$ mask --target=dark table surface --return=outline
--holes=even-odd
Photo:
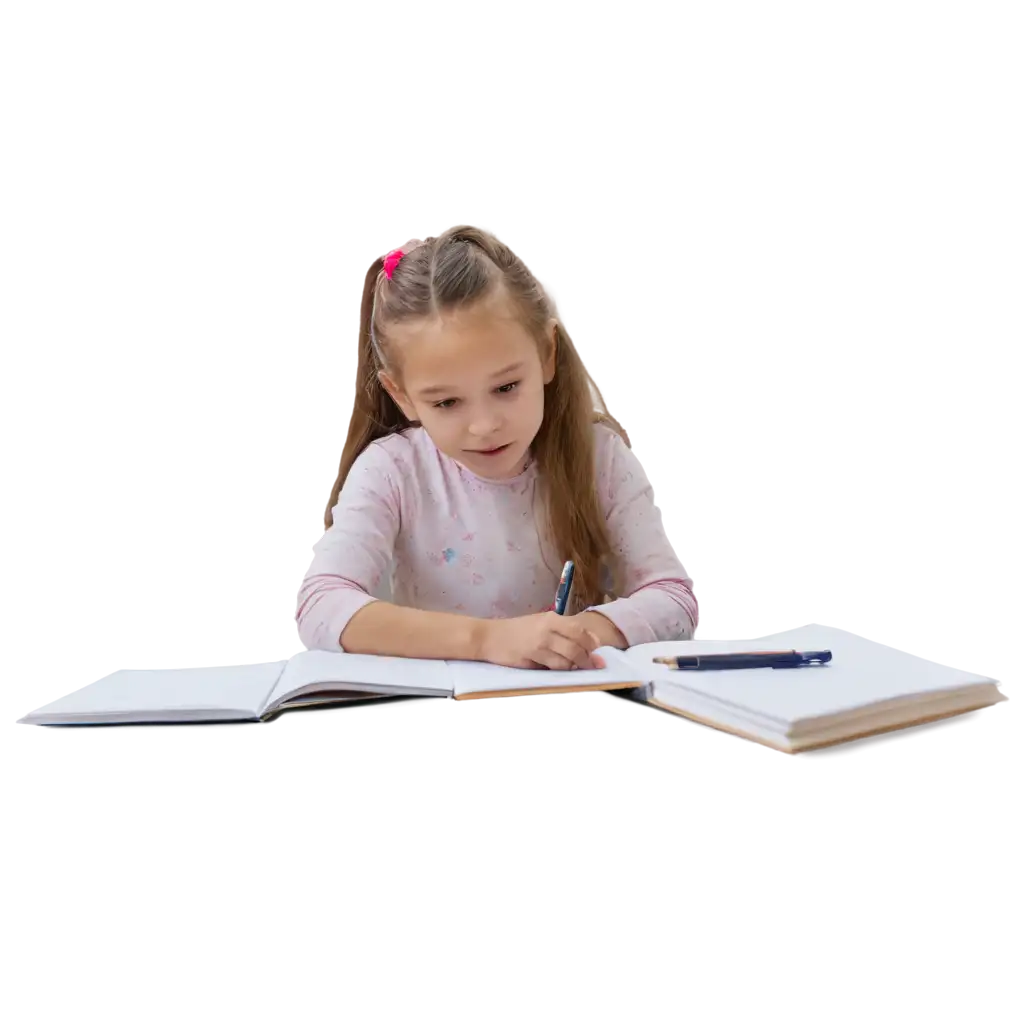
[[[532,701],[521,699],[463,706],[442,698],[389,698],[288,709],[260,722],[43,727],[43,735],[314,735],[323,736],[478,735],[629,735],[710,736],[722,734],[622,695],[590,694],[575,698],[543,698]],[[1024,757],[1024,713],[999,709],[862,741],[812,755],[820,759],[955,759],[1014,760]]]

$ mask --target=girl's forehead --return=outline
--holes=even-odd
[[[403,376],[408,384],[425,382],[425,378],[443,374],[465,376],[489,372],[519,360],[538,357],[534,341],[518,322],[510,318],[490,316],[477,311],[468,311],[415,325],[404,324],[394,330],[393,335],[397,343]]]

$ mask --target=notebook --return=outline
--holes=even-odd
[[[388,696],[478,698],[636,687],[641,680],[632,664],[623,660],[602,670],[555,671],[544,669],[514,669],[482,662],[421,659],[307,650],[284,661],[223,667],[138,670],[120,670],[26,715],[19,722],[47,725],[266,720],[291,708],[372,700]],[[612,648],[602,648],[602,654],[622,655]]]
[[[659,665],[647,667],[648,682],[626,694],[633,699],[791,754],[968,712],[1006,700],[996,680],[933,662],[833,627],[811,623],[800,628],[747,641],[685,641],[637,645],[626,653],[638,664],[662,655],[705,654],[767,649],[832,650],[831,662],[784,669],[770,668],[682,671]]]

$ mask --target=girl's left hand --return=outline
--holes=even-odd
[[[628,643],[625,637],[610,619],[598,612],[592,611],[586,611],[572,616],[565,616],[580,622],[589,631],[593,633],[599,638],[601,646],[609,646],[624,650],[628,648]]]

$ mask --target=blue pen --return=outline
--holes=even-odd
[[[828,650],[804,652],[793,650],[781,650],[777,651],[758,651],[695,655],[685,655],[653,658],[654,662],[682,670],[733,669],[767,667],[775,669],[796,667],[818,663],[825,664],[832,659],[832,652]]]
[[[556,613],[560,615],[564,613],[568,600],[572,584],[574,573],[574,562],[570,560],[565,563],[563,568],[553,608]]]

